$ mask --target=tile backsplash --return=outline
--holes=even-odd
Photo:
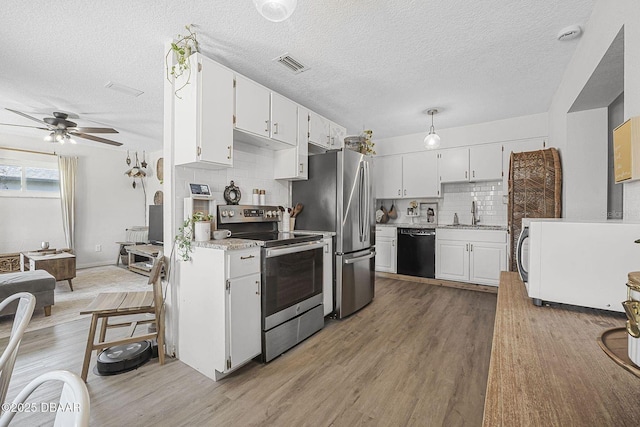
[[[224,189],[233,180],[235,185],[241,190],[240,204],[252,204],[252,189],[257,188],[266,190],[266,205],[288,205],[289,195],[289,183],[285,181],[278,181],[273,179],[274,173],[274,151],[234,141],[234,167],[213,170],[179,166],[175,168],[176,178],[176,218],[179,224],[183,215],[183,199],[189,196],[189,183],[208,184],[218,205],[226,203],[223,196]]]
[[[442,191],[443,197],[439,199],[416,199],[417,203],[437,203],[438,209],[437,214],[437,222],[441,225],[452,224],[455,212],[461,224],[471,224],[471,202],[476,201],[479,224],[507,226],[507,206],[503,200],[507,193],[502,181],[487,181],[485,182],[443,184]],[[386,200],[377,200],[376,209],[383,205],[389,210],[394,202],[398,212],[398,219],[389,222],[405,223],[416,222],[423,223],[427,222],[426,216],[412,218],[407,216],[407,212],[411,199],[399,199],[394,201]]]

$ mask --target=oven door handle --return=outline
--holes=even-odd
[[[307,242],[299,244],[289,245],[283,248],[275,248],[266,250],[266,258],[270,258],[279,256],[284,255],[322,248],[326,244],[322,241],[316,241],[312,242]]]
[[[353,264],[362,261],[372,258],[376,255],[376,252],[375,251],[365,256],[345,260],[344,263],[346,265]]]

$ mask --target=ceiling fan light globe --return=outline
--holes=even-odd
[[[435,132],[431,132],[425,137],[424,142],[425,148],[430,149],[435,149],[439,147],[440,145],[440,137]]]
[[[49,142],[53,142],[54,140],[54,134],[52,133],[44,137],[44,141]]]
[[[253,0],[255,6],[259,13],[266,19],[273,22],[280,22],[285,20],[291,16],[297,5],[297,0]]]

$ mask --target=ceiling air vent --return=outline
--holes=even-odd
[[[298,74],[302,72],[307,71],[309,68],[304,65],[299,61],[290,56],[288,53],[286,53],[274,59],[274,61],[278,62],[284,66],[295,74]]]

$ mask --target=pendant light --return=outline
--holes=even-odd
[[[425,148],[430,149],[437,149],[440,145],[440,137],[435,131],[433,123],[433,116],[439,112],[438,109],[427,109],[427,114],[431,116],[431,126],[428,134],[424,140]]]
[[[280,22],[285,20],[291,16],[297,5],[297,0],[252,0],[256,8],[261,15],[268,20],[274,22]]]

